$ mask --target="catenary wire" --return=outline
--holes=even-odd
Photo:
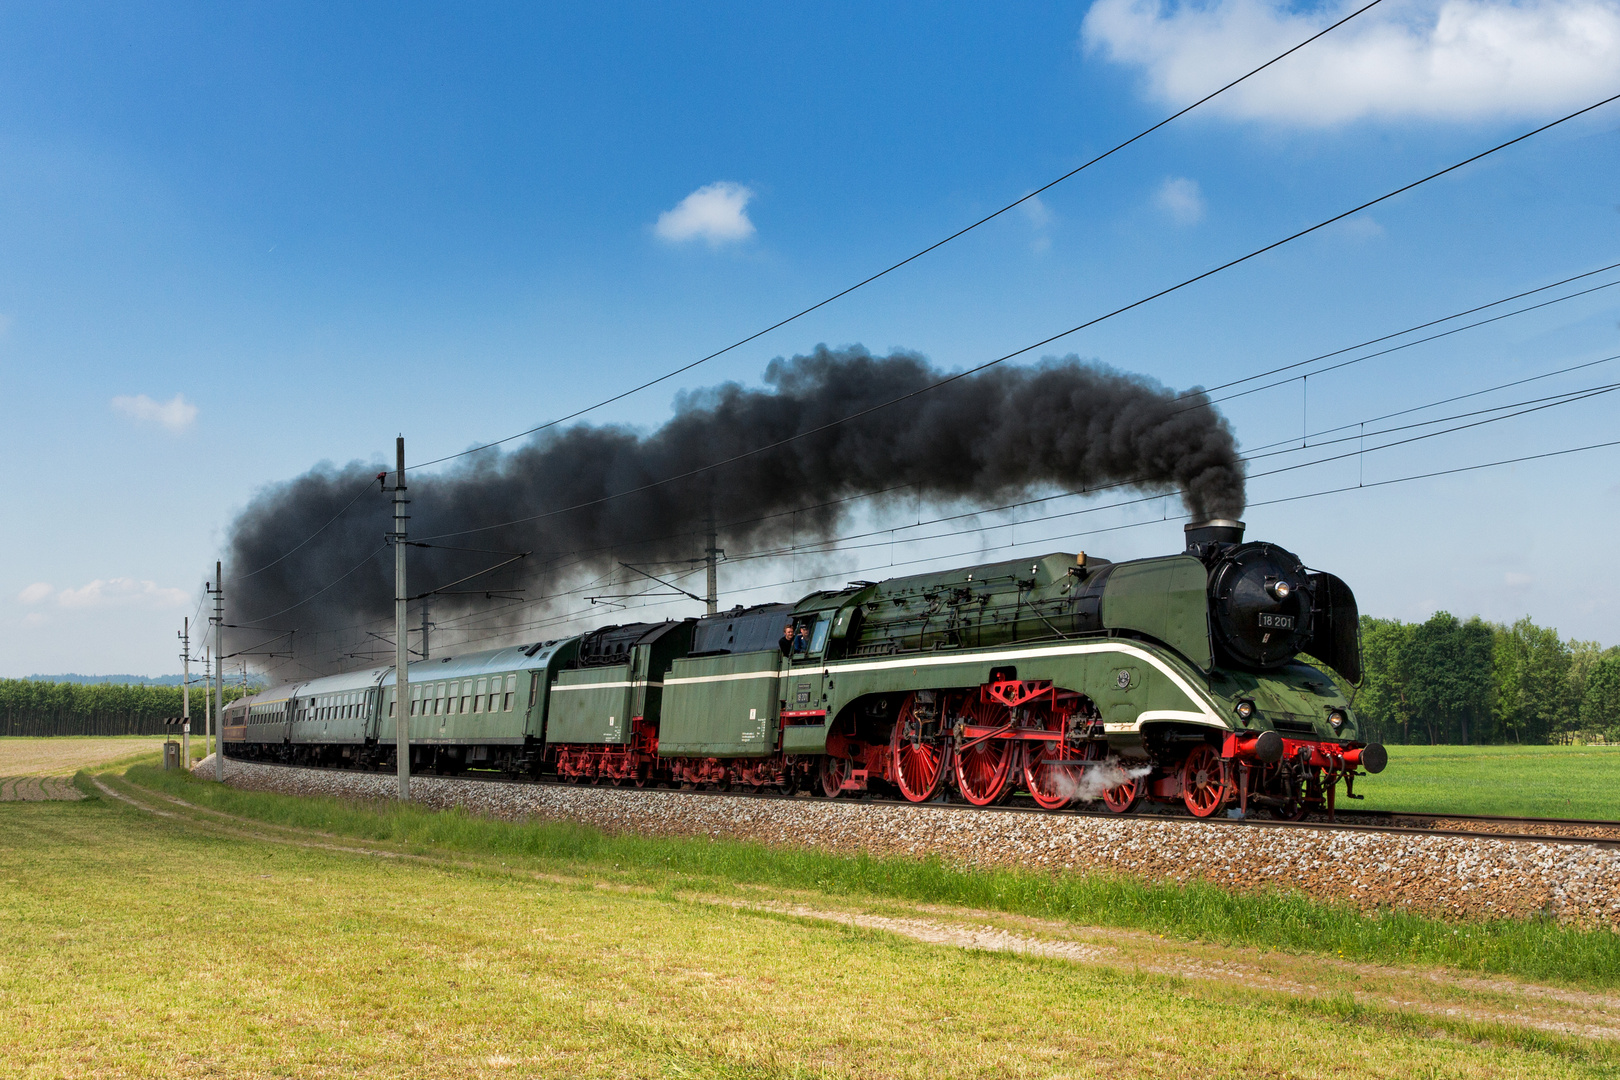
[[[636,386],[566,415],[504,438],[424,462],[410,468],[422,468],[483,451],[567,422],[680,375],[791,323],[868,285],[995,219],[1131,145],[1263,71],[1378,5],[1382,0],[1371,1],[1262,64],[1142,131],[1031,192],[911,255],[828,297],[712,353]]]
[[[1370,482],[1325,489],[1250,503],[1251,507],[1271,506],[1322,497],[1576,454],[1620,446],[1620,439],[1586,445]],[[782,587],[791,584],[806,584],[880,571],[887,568],[937,562],[973,554],[1001,550],[1011,545],[996,545],[951,553],[935,554],[916,559],[837,570],[826,573],[745,587],[735,591],[740,594]],[[524,624],[492,624],[467,630],[500,629],[511,633],[569,622],[587,616],[592,609],[587,608],[550,616]],[[1020,542],[1017,546],[1024,547],[1060,539],[1073,538],[1160,524],[1165,521],[1191,519],[1189,514],[1177,513],[1160,520],[1131,522],[1078,534],[1066,533],[1061,536]],[[653,609],[681,602],[681,597],[639,606],[635,610]]]
[[[1526,140],[1620,99],[1618,93],[1533,129],[1345,211],[1142,298],[972,368],[966,369],[910,392],[788,437],[701,467],[567,507],[494,524],[436,534],[424,539],[431,540],[454,536],[464,536],[543,519],[594,506],[708,472],[851,422],[957,381],[1125,313],[1264,254]]]
[[[1439,431],[1362,448],[1348,453],[1296,463],[1254,475],[1252,479],[1263,478],[1395,447],[1458,431],[1464,430],[1557,406],[1585,400],[1620,388],[1620,383],[1571,392],[1549,399],[1536,399],[1499,406],[1487,411],[1492,412],[1528,406],[1506,415],[1459,425]],[[894,542],[894,538],[879,543],[848,545],[847,540],[865,538],[917,527],[913,526],[902,526],[853,536],[830,539],[791,549],[774,548],[741,554],[727,560],[731,562],[744,562],[756,559],[802,555],[807,556],[830,555],[845,551],[856,551],[868,548],[887,546]],[[1080,508],[1063,514],[1045,516],[1039,521],[1049,522],[1115,508],[1151,502],[1176,496],[1176,491],[1150,494],[1106,504]],[[998,522],[971,529],[909,537],[898,542],[915,543],[948,538],[952,536],[1014,528],[1018,525],[1032,523],[1027,518],[1023,521]],[[935,524],[964,517],[974,516],[1052,499],[1063,496],[1048,496],[1043,498],[992,508],[981,508],[959,514],[938,517],[925,524]],[[582,593],[600,585],[602,581],[611,576],[611,571],[588,584],[538,599],[553,603],[558,597]],[[490,612],[486,609],[440,624],[442,628],[449,628],[456,623],[486,617]],[[1080,533],[1064,532],[1063,537],[1085,536],[1150,522],[1139,522]],[[935,554],[918,560],[910,560],[888,565],[909,565],[916,562],[926,562],[956,556]],[[1039,539],[1023,541],[1013,545],[999,545],[986,549],[981,547],[973,550],[996,550],[1001,547],[1020,546],[1043,542]],[[1420,426],[1480,415],[1476,412],[1430,421]],[[699,571],[695,568],[684,573],[674,575],[676,581],[695,576]],[[748,586],[738,591],[745,593],[776,586],[772,585]],[[506,610],[537,601],[519,601],[497,610]],[[813,581],[837,575],[814,575],[807,580]],[[469,631],[488,627],[460,626],[461,631]],[[1389,434],[1406,428],[1384,430],[1373,434]],[[1255,502],[1253,506],[1270,505],[1266,502]],[[681,602],[682,598],[671,598],[670,603]],[[832,548],[827,545],[841,543],[842,547]],[[1422,475],[1445,475],[1445,470],[1439,473]],[[799,579],[795,578],[781,583],[786,584]],[[1430,407],[1444,401],[1417,408]],[[1382,486],[1380,482],[1366,486]],[[1177,515],[1178,520],[1187,515]],[[520,624],[526,626],[536,624]]]
[[[1560,280],[1419,324],[1304,360],[1297,361],[1238,379],[1180,394],[1183,398],[1202,394],[1210,394],[1291,370],[1425,329],[1568,284],[1620,268],[1620,263],[1615,263]],[[1516,315],[1543,307],[1548,304],[1537,304],[1507,314]],[[1554,303],[1586,294],[1579,292],[1547,302]],[[1475,323],[1463,329],[1484,325],[1498,320],[1492,319]],[[1599,288],[1612,287],[1613,282]]]

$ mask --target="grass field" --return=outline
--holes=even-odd
[[[123,737],[0,737],[0,802],[77,799],[82,796],[70,781],[77,770],[148,758],[161,751],[163,738],[147,736]],[[199,756],[195,744],[192,753]]]
[[[416,853],[445,852],[519,860],[543,872],[603,874],[651,889],[745,885],[780,890],[809,890],[825,895],[950,905],[1065,921],[1098,921],[1113,927],[1250,947],[1289,949],[1383,963],[1424,963],[1599,989],[1620,989],[1620,933],[1572,930],[1541,920],[1454,924],[1395,910],[1370,918],[1354,907],[1316,902],[1296,892],[1232,893],[1208,884],[1143,883],[1127,877],[950,868],[936,861],[860,857],[702,838],[614,835],[567,823],[539,821],[519,824],[389,802],[382,804],[244,791],[142,765],[128,771],[131,778],[145,787],[248,819],[385,844]]]
[[[331,832],[227,818],[161,798],[139,773],[112,786],[165,817],[108,799],[0,806],[0,1070],[9,1076],[382,1076],[1019,1077],[1578,1077],[1614,1075],[1617,1044],[1516,1026],[1539,1001],[1427,971],[1401,972],[1278,953],[1234,953],[1137,934],[1092,935],[1092,958],[1073,961],[924,944],[903,934],[838,923],[850,898],[773,887],[724,889],[669,870],[662,881],[580,859],[526,857],[501,851],[444,858],[433,847],[334,839]],[[986,924],[996,915],[913,905],[886,913]],[[815,917],[772,908],[786,899],[816,907]],[[1548,1016],[1570,1017],[1583,1009],[1558,999]],[[1026,932],[1063,936],[1063,926],[1023,924]],[[1365,992],[1409,1007],[1380,1007]],[[211,786],[187,780],[188,796]]]
[[[1359,782],[1358,791],[1366,800],[1352,805],[1366,808],[1418,812],[1620,820],[1620,746],[1390,746],[1387,771]]]

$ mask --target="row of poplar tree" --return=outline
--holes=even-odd
[[[1527,617],[1505,626],[1474,617],[1464,621],[1442,610],[1421,624],[1362,616],[1363,680],[1359,688],[1348,688],[1365,739],[1404,744],[1620,742],[1620,646],[1605,649],[1596,642],[1562,639],[1555,629],[1538,626]]]
[[[95,684],[8,679],[0,681],[0,735],[31,736],[56,735],[143,735],[180,734],[181,728],[164,722],[182,714],[182,687],[103,683]],[[204,731],[204,689],[199,683],[191,689],[192,734]],[[234,701],[246,692],[242,686],[225,686],[225,701]]]

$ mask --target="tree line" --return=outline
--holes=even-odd
[[[1595,641],[1563,640],[1555,629],[1538,626],[1528,616],[1508,625],[1487,622],[1476,616],[1464,621],[1443,610],[1421,624],[1361,616],[1363,679],[1359,688],[1347,687],[1365,739],[1402,744],[1539,744],[1620,740],[1620,647],[1604,648]]]
[[[21,736],[95,735],[145,735],[180,734],[180,726],[165,724],[165,719],[182,715],[182,687],[172,686],[100,683],[91,684],[0,679],[0,735]],[[200,684],[193,686],[191,696],[192,734],[204,731],[204,687]],[[226,686],[224,692],[226,702],[238,699],[246,692],[241,686]]]

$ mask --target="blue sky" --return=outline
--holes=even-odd
[[[1103,4],[938,5],[926,10],[785,6],[146,5],[138,10],[61,4],[0,12],[0,429],[9,543],[0,571],[0,673],[175,670],[174,631],[195,606],[234,515],[258,489],[326,461],[382,458],[402,431],[417,461],[518,431],[712,351],[858,279],[1049,180],[1349,10],[1222,0],[1193,9],[1104,0]],[[1620,7],[1582,0],[1520,4],[1387,2],[1255,81],[895,275],[667,384],[592,415],[592,421],[656,426],[678,389],[757,379],[769,359],[826,344],[915,349],[945,368],[977,364],[1194,274],[1620,90]],[[1225,382],[1620,260],[1620,103],[1053,347],[1182,387]],[[1571,635],[1620,644],[1620,593],[1609,557],[1620,514],[1620,448],[1249,510],[1249,527],[1350,580],[1367,612],[1420,619],[1438,608],[1508,620],[1526,613]],[[1245,448],[1620,353],[1620,287],[1224,405]],[[1251,502],[1619,438],[1613,394],[1410,446],[1251,483]],[[1181,523],[1142,507],[1090,514],[1096,527],[1139,526],[1039,545],[1130,557],[1179,548]],[[1492,396],[1492,403],[1620,380],[1619,361]]]

